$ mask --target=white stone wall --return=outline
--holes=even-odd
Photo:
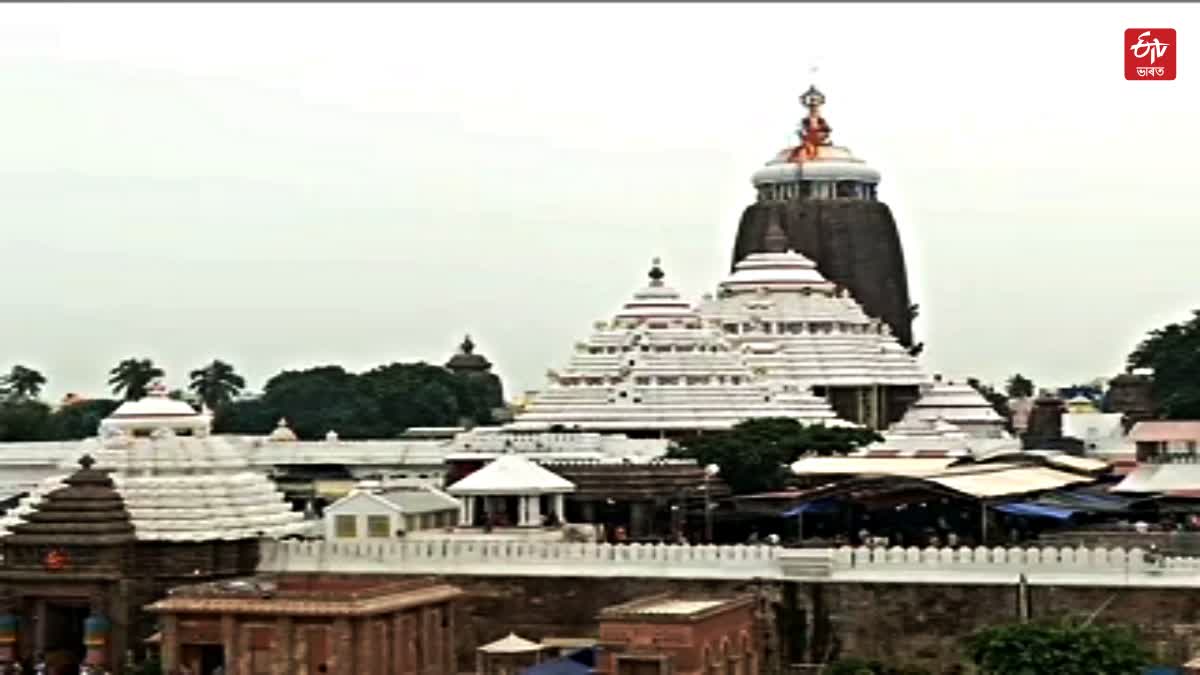
[[[1007,548],[942,549],[892,548],[790,549],[762,546],[624,545],[440,539],[415,542],[264,542],[261,568],[265,572],[312,572],[394,574],[454,574],[488,576],[555,576],[714,579],[773,579],[841,583],[1017,584],[1022,574],[1031,585],[1123,586],[1200,588],[1200,558],[1159,558],[1137,549]]]

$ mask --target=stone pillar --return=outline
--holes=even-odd
[[[178,618],[174,615],[163,615],[160,648],[160,656],[164,672],[171,673],[179,666],[178,641]]]
[[[471,496],[464,496],[462,500],[460,508],[460,525],[464,527],[470,527],[473,522],[473,514],[475,497]]]
[[[46,633],[47,629],[47,605],[45,599],[36,599],[34,606],[34,654],[44,654],[46,650],[47,637]]]
[[[355,659],[356,666],[355,675],[383,675],[376,667],[375,651],[381,647],[373,643],[372,622],[369,618],[363,618],[353,622],[354,626],[356,654]]]
[[[528,496],[520,496],[518,499],[518,526],[528,526]]]
[[[538,526],[542,525],[540,495],[532,495],[528,497],[528,514],[527,518],[529,526]]]
[[[564,498],[564,494],[560,493],[553,496],[554,510],[555,515],[558,517],[560,523],[566,524]]]
[[[276,620],[274,648],[272,658],[272,674],[277,675],[289,675],[293,674],[292,662],[294,631],[293,621],[291,617],[280,617]]]
[[[332,640],[332,653],[329,670],[332,675],[357,675],[354,660],[354,638],[352,625],[348,618],[341,617],[334,620]]]
[[[240,653],[237,627],[235,617],[231,615],[222,615],[220,621],[221,636],[224,654],[225,672],[230,675],[241,675],[238,669]]]

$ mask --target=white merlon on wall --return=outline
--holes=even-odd
[[[778,580],[833,583],[906,583],[986,585],[1017,584],[1022,574],[1030,585],[1059,585],[1167,587],[1200,588],[1200,558],[1160,557],[1137,549],[1075,548],[850,548],[792,549],[762,546],[621,545],[502,541],[442,541],[363,543],[268,541],[263,544],[261,571],[271,573],[288,572],[419,575],[613,577],[644,578]]]

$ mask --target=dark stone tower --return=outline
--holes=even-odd
[[[502,382],[498,376],[491,371],[492,364],[486,357],[475,352],[475,345],[468,334],[464,339],[457,351],[444,366],[467,385],[478,408],[472,411],[466,411],[460,422],[462,426],[471,427],[477,424],[488,424],[505,417]]]
[[[901,344],[919,353],[920,345],[914,345],[911,325],[917,310],[910,300],[903,252],[895,221],[887,205],[877,200],[878,172],[830,140],[831,129],[820,113],[825,97],[812,86],[800,99],[809,111],[799,127],[800,144],[783,150],[753,177],[758,199],[743,212],[735,241],[732,265],[752,253],[768,251],[767,233],[773,223],[786,235],[788,247],[813,260],[824,277],[847,288],[868,315],[884,320]]]

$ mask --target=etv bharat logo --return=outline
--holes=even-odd
[[[1125,52],[1125,79],[1130,80],[1174,80],[1176,69],[1176,31],[1172,29],[1141,29],[1127,29],[1124,34]]]

